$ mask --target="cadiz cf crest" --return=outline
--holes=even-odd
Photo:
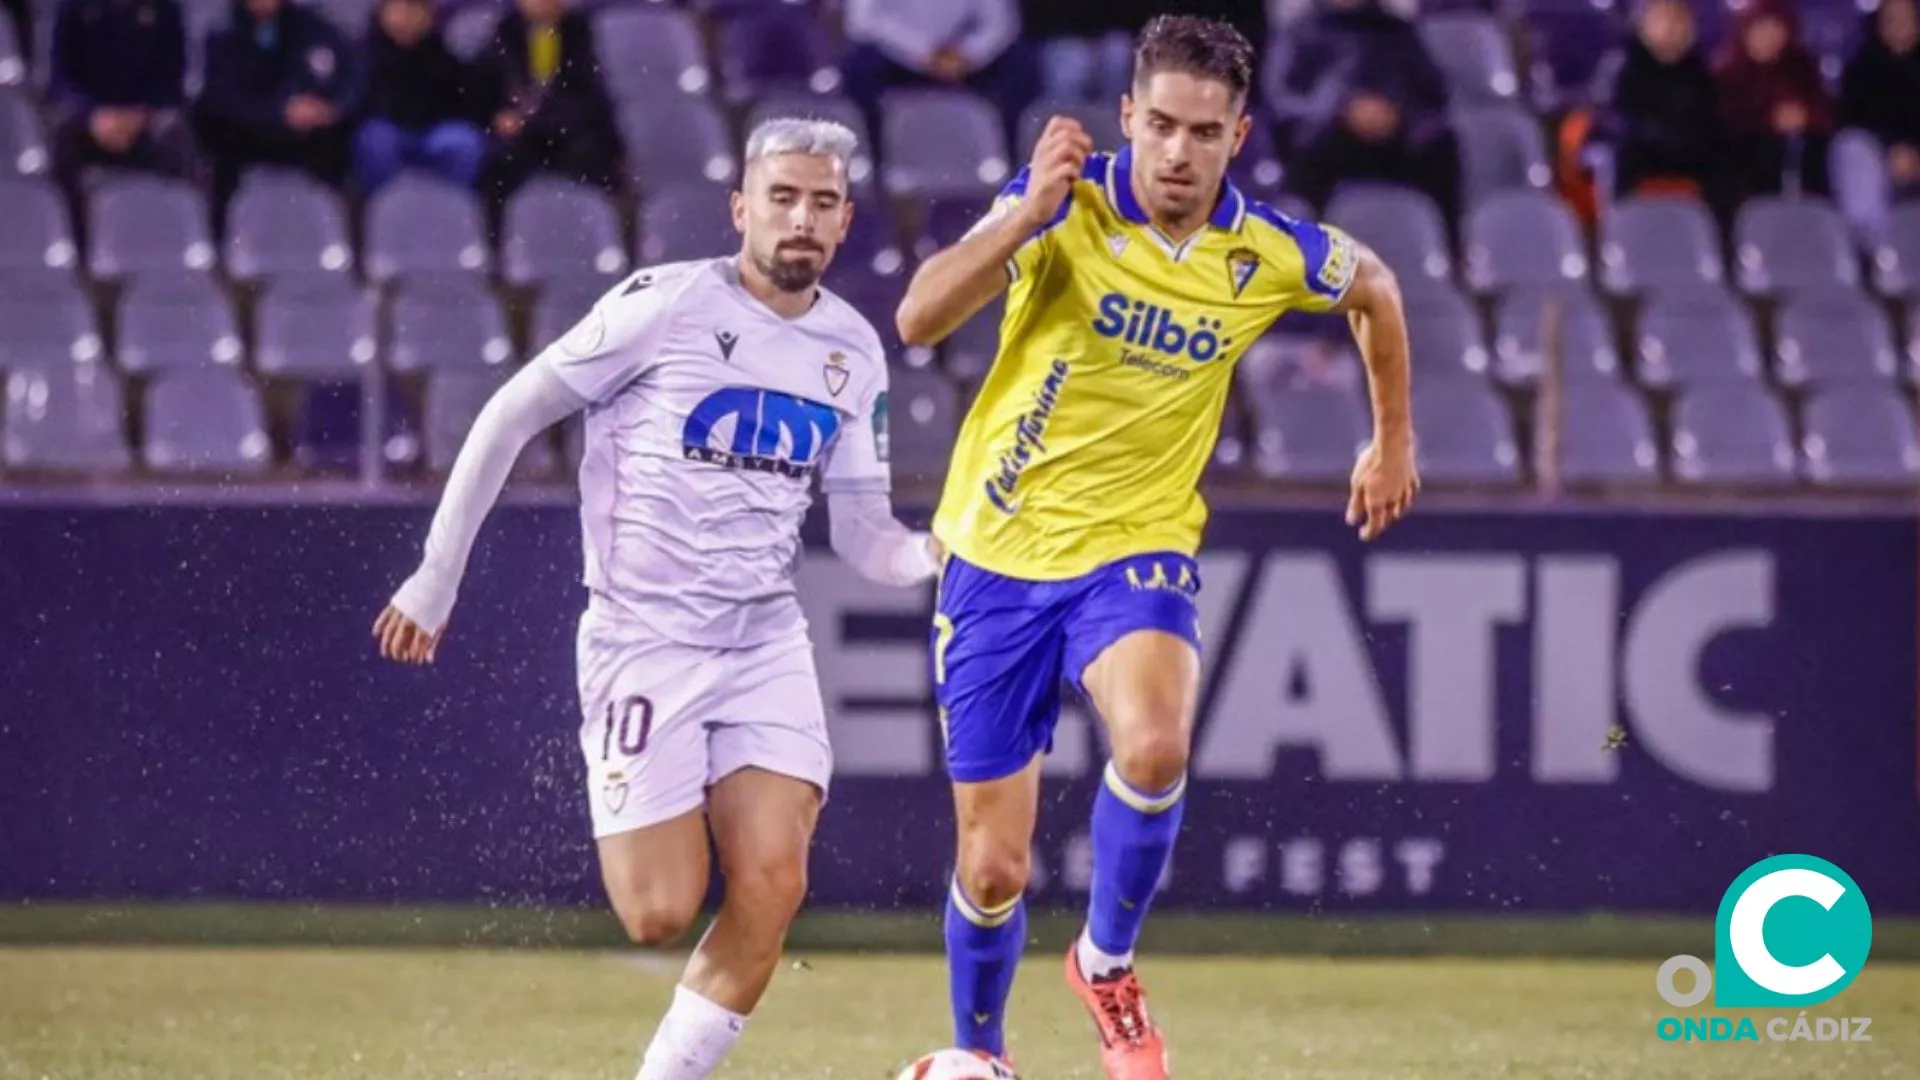
[[[1235,297],[1239,297],[1258,269],[1260,264],[1259,256],[1252,249],[1242,247],[1230,251],[1226,258]]]

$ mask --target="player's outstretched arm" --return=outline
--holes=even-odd
[[[925,261],[916,272],[896,314],[896,326],[906,345],[936,346],[989,303],[1008,283],[1006,266],[1020,248],[1051,222],[1069,195],[1092,150],[1091,139],[1078,122],[1066,117],[1053,117],[1036,145],[1023,196],[1007,198],[989,219],[962,240]]]
[[[1409,511],[1420,486],[1415,463],[1410,401],[1410,350],[1402,295],[1393,273],[1370,249],[1358,244],[1356,277],[1336,310],[1347,312],[1354,338],[1368,373],[1375,436],[1356,462],[1346,520],[1349,525],[1357,526],[1362,540],[1373,540]]]
[[[828,495],[831,546],[837,554],[863,576],[879,584],[904,587],[925,582],[938,571],[940,553],[936,542],[930,534],[910,530],[894,518],[889,496],[883,492],[840,491]]]
[[[403,583],[372,628],[384,658],[405,663],[430,663],[453,606],[471,549],[483,520],[494,505],[513,466],[528,443],[542,431],[580,409],[582,401],[543,361],[529,363],[493,396],[474,423],[453,466],[426,541],[423,560],[417,571]]]

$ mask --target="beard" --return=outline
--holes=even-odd
[[[824,260],[818,264],[808,262],[803,257],[783,256],[779,248],[770,256],[755,258],[756,268],[779,290],[789,293],[798,293],[806,291],[817,285],[824,269]],[[789,250],[819,252],[819,248],[789,248]]]

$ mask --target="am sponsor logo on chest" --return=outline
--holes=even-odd
[[[837,437],[843,419],[835,408],[779,389],[731,385],[709,392],[690,412],[682,428],[681,441],[685,459],[732,469],[779,474],[792,478],[808,477]]]

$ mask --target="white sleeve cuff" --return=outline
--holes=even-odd
[[[934,577],[938,569],[929,534],[910,530],[893,518],[889,496],[873,492],[842,492],[829,495],[830,532],[833,549],[862,576],[881,584],[900,587],[913,586]]]

